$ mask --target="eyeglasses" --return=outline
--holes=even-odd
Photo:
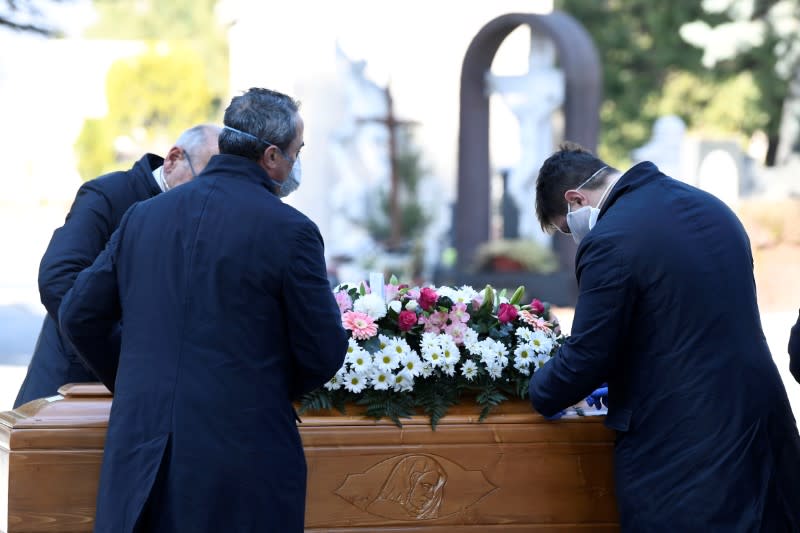
[[[193,179],[197,177],[197,173],[196,173],[191,161],[189,154],[186,150],[183,150],[183,154],[186,159],[191,171]]]

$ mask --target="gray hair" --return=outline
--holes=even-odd
[[[199,157],[209,144],[219,136],[222,130],[218,125],[212,124],[199,124],[183,132],[174,144],[181,148],[189,154],[191,158]]]
[[[255,139],[229,129],[223,129],[219,137],[219,149],[222,154],[238,155],[253,160],[258,160],[269,145],[274,145],[285,151],[297,135],[297,118],[299,102],[282,93],[262,88],[251,88],[244,94],[234,97],[225,112],[223,121],[225,125],[249,134],[257,138]]]

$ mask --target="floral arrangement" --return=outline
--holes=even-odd
[[[505,290],[498,293],[490,286],[479,292],[470,287],[411,287],[399,284],[393,276],[389,283],[372,292],[366,282],[340,285],[333,290],[342,315],[343,326],[350,332],[348,352],[343,366],[327,384],[302,398],[300,412],[335,408],[344,413],[347,402],[366,406],[366,414],[375,418],[388,417],[401,427],[401,418],[412,416],[419,408],[429,415],[433,429],[449,407],[461,402],[462,397],[471,397],[481,407],[480,420],[484,419],[493,407],[510,398],[527,398],[530,375],[546,363],[563,341],[557,321],[549,312],[549,306],[536,299],[525,305],[519,304],[525,289],[521,286],[507,299]]]

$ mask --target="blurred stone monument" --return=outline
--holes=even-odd
[[[384,89],[365,76],[366,61],[351,61],[337,45],[337,65],[343,98],[340,102],[339,117],[335,130],[331,131],[328,148],[332,165],[332,180],[329,199],[330,219],[330,237],[326,244],[330,256],[344,263],[373,252],[376,244],[367,230],[367,222],[371,210],[377,208],[371,193],[379,184],[388,183],[390,170],[388,148],[389,134],[386,128],[377,123],[363,122],[366,117],[383,116],[388,112]]]
[[[487,23],[474,37],[464,57],[461,77],[458,158],[458,185],[453,227],[453,237],[456,250],[455,267],[439,274],[437,283],[467,283],[477,287],[490,283],[498,287],[514,287],[525,284],[528,293],[558,305],[574,305],[578,296],[574,273],[575,244],[569,236],[555,235],[551,244],[559,259],[559,270],[554,274],[543,275],[525,271],[508,273],[474,272],[474,261],[477,249],[490,239],[491,168],[489,154],[489,96],[487,92],[487,79],[493,84],[498,80],[487,76],[493,59],[504,39],[519,26],[527,25],[537,41],[533,48],[546,48],[551,42],[563,80],[564,138],[579,143],[591,151],[596,149],[599,127],[599,109],[601,98],[602,75],[598,53],[588,32],[573,17],[563,12],[555,11],[546,15],[515,13],[500,16]],[[560,76],[552,71],[554,62],[544,53],[544,64],[537,64],[535,69],[551,69],[549,79],[551,83]],[[523,204],[525,212],[533,210],[534,188],[527,191],[528,201]],[[547,108],[559,100],[559,89],[553,89]],[[545,134],[540,142],[548,142]]]
[[[516,205],[516,219],[506,217],[504,228],[515,223],[516,227],[504,234],[530,239],[544,246],[550,247],[553,238],[541,229],[535,214],[535,184],[541,164],[553,152],[557,142],[554,138],[553,113],[562,107],[565,95],[564,73],[556,66],[556,49],[552,40],[538,33],[532,33],[530,39],[529,70],[524,76],[496,76],[490,72],[486,72],[486,85],[487,95],[499,93],[520,124],[520,158],[516,166],[510,169],[505,177],[505,193]]]
[[[664,173],[676,179],[687,181],[688,176],[684,176],[685,172],[682,166],[682,160],[683,144],[686,128],[684,121],[676,115],[666,115],[658,118],[654,123],[650,140],[642,146],[632,151],[631,155],[634,163],[649,161],[653,163]]]

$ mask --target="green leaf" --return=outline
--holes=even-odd
[[[393,274],[392,274],[389,281],[390,284],[395,286],[399,284],[399,281],[397,277]]]

